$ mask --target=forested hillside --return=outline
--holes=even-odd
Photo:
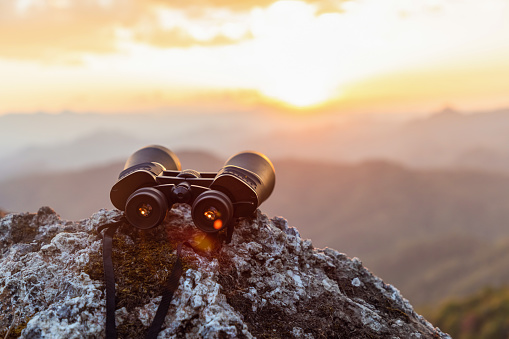
[[[505,287],[496,289],[487,288],[475,294],[465,298],[447,302],[438,309],[425,311],[425,317],[435,325],[439,327],[456,339],[507,339],[509,336],[509,287]]]

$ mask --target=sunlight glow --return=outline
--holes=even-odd
[[[434,86],[404,80],[404,72],[424,70],[440,72],[455,65],[468,65],[460,69],[464,77],[477,76],[486,65],[509,68],[509,4],[506,0],[464,1],[442,0],[404,1],[400,0],[355,0],[340,3],[341,11],[323,11],[313,2],[290,0],[277,1],[266,7],[238,10],[222,7],[203,7],[198,12],[184,7],[164,6],[157,2],[139,5],[140,17],[129,16],[117,21],[126,23],[107,26],[112,34],[103,36],[103,43],[112,45],[96,51],[66,50],[69,46],[65,39],[60,47],[56,45],[60,40],[52,38],[56,33],[65,35],[67,30],[57,30],[52,15],[43,20],[36,15],[63,13],[70,17],[83,6],[66,0],[13,0],[13,18],[21,21],[16,28],[48,19],[46,40],[52,42],[48,48],[59,47],[51,60],[43,59],[46,51],[41,51],[39,61],[31,49],[34,29],[28,27],[28,31],[11,40],[4,33],[4,53],[10,54],[17,43],[21,58],[3,58],[0,44],[0,73],[9,77],[10,82],[0,94],[2,110],[67,109],[99,109],[109,106],[121,110],[135,102],[141,107],[148,101],[153,106],[163,106],[180,93],[196,91],[251,91],[259,93],[270,101],[300,108],[313,107],[330,102],[356,100],[381,92],[375,88],[355,85],[369,83],[369,79],[380,79],[390,74],[399,74],[403,80],[391,82],[402,97],[411,90],[416,97]],[[494,80],[489,82],[490,77],[483,75],[483,87],[495,86],[492,93],[504,92],[505,88],[494,72]],[[119,1],[97,0],[97,9],[112,11],[122,5]],[[476,92],[473,87],[463,94],[464,87],[457,86],[456,99]],[[77,26],[72,32],[88,31]],[[23,21],[29,15],[37,20]],[[30,93],[30,101],[21,99]],[[86,25],[90,22],[84,19],[80,24]],[[149,99],[137,100],[135,95]]]

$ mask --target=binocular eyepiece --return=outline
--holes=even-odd
[[[179,158],[171,151],[163,146],[151,145],[138,150],[129,157],[124,167],[110,193],[110,200],[117,209],[125,211],[125,215],[130,224],[141,229],[153,228],[161,223],[174,203],[185,203],[192,206],[192,218],[195,225],[205,233],[214,233],[226,228],[228,229],[227,242],[231,239],[234,217],[248,217],[271,195],[275,184],[275,170],[269,159],[263,154],[256,152],[242,152],[230,157],[218,172],[198,172],[194,170],[182,170]]]

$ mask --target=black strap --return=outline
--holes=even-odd
[[[115,274],[113,270],[113,262],[111,258],[111,250],[113,246],[113,234],[115,233],[116,227],[112,227],[107,229],[103,239],[103,258],[104,276],[104,280],[106,283],[106,338],[117,338],[117,331],[115,327]]]
[[[103,259],[104,275],[106,287],[106,338],[117,338],[115,319],[115,282],[113,265],[112,260],[112,252],[113,236],[117,228],[123,221],[120,221],[108,226],[110,226],[106,231],[103,238]]]
[[[154,318],[150,326],[145,339],[155,339],[160,331],[162,325],[164,321],[171,301],[174,293],[178,288],[180,278],[182,274],[182,264],[180,258],[181,251],[182,245],[186,245],[194,249],[189,243],[186,242],[178,245],[177,250],[177,258],[170,275],[167,279],[164,286],[162,294],[162,298],[157,310]]]
[[[116,230],[125,220],[123,218],[121,221],[98,228],[98,231],[106,229],[103,239],[103,260],[104,274],[106,286],[106,339],[117,339],[115,319],[115,282],[113,265],[112,260],[112,252],[113,236]],[[146,335],[146,339],[155,339],[160,331],[163,324],[173,296],[179,285],[179,281],[183,271],[182,264],[180,258],[182,246],[185,245],[191,248],[196,252],[195,248],[187,242],[182,243],[177,246],[177,258],[172,270],[163,287],[162,298],[152,322]]]

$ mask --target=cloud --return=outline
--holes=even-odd
[[[113,42],[115,37],[113,27],[106,25],[95,26],[93,25],[80,25],[80,23],[71,23],[64,25],[58,23],[50,22],[32,23],[27,24],[19,23],[8,25],[0,25],[0,57],[16,59],[28,59],[61,60],[71,55],[75,55],[86,52],[101,53],[113,52],[115,49]]]
[[[97,3],[79,1],[68,4],[64,1],[37,1],[19,0],[7,2],[3,1],[0,7],[0,57],[18,59],[60,60],[69,56],[88,52],[95,53],[107,53],[115,51],[115,27],[134,21],[134,16],[129,13],[119,13],[114,7],[106,8]]]
[[[241,0],[243,1],[235,0],[195,0],[191,1],[185,0],[172,0],[171,2],[164,0],[152,0],[152,2],[166,7],[170,3],[172,8],[191,9],[199,10],[201,8],[226,8],[235,11],[248,11],[257,7],[262,8],[267,7],[278,1],[275,0]],[[342,3],[350,0],[302,0],[300,1],[315,5],[321,10],[332,10],[337,11]],[[294,1],[292,0],[284,0],[287,1]]]
[[[256,7],[267,7],[277,1],[271,0],[249,0],[245,1],[225,0],[196,0],[192,1],[180,0],[167,1],[163,0],[43,0],[1,0],[0,5],[0,58],[43,60],[51,62],[58,62],[64,60],[78,60],[83,53],[111,53],[118,50],[119,31],[130,32],[129,37],[134,41],[166,48],[200,45],[205,46],[232,44],[251,37],[243,21],[250,10]],[[179,13],[180,20],[172,27],[168,27],[168,22],[161,21],[160,13],[165,11]],[[337,8],[343,0],[306,0],[322,8]]]
[[[133,36],[134,40],[157,47],[166,48],[185,48],[195,46],[215,46],[232,44],[238,42],[238,40],[229,38],[223,35],[215,35],[209,39],[199,40],[190,35],[188,32],[180,28],[176,28],[171,30],[164,30],[156,29],[152,31],[136,32]]]
[[[191,10],[191,15],[185,11],[167,8],[157,8],[152,11],[150,16],[145,17],[136,24],[130,27],[132,41],[133,40],[158,47],[167,48],[175,47],[208,46],[223,45],[232,44],[247,39],[251,38],[249,31],[250,18],[248,14],[234,12],[229,9],[224,9],[202,8],[199,15],[196,11]]]

